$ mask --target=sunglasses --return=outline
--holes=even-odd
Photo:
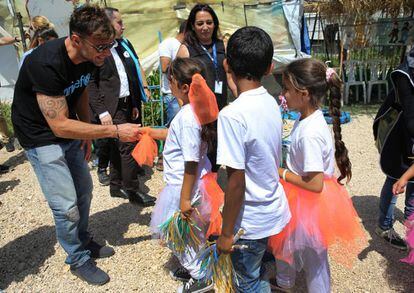
[[[85,38],[81,37],[85,42],[93,48],[99,53],[101,53],[106,50],[109,49],[110,49],[114,46],[116,42],[115,40],[111,42],[106,44],[96,45],[95,45],[89,41]]]

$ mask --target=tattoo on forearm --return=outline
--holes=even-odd
[[[56,97],[52,97],[40,96],[42,97],[38,99],[39,106],[45,118],[50,119],[56,119],[63,110],[67,117],[68,112],[66,100],[65,98],[60,96]]]

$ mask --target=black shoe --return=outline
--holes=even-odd
[[[15,151],[14,140],[14,138],[10,138],[8,142],[5,145],[6,150],[7,152],[11,152]]]
[[[104,169],[98,168],[97,172],[98,178],[100,185],[104,186],[108,186],[110,183],[110,178],[107,173],[106,169]]]
[[[272,291],[280,292],[284,292],[288,293],[293,292],[292,289],[293,288],[287,288],[280,286],[275,278],[273,278],[269,280],[270,286]]]
[[[128,195],[124,190],[120,189],[110,189],[110,196],[112,197],[116,197],[125,199],[129,199],[129,196]]]
[[[196,280],[192,278],[190,280],[178,288],[177,292],[182,293],[188,293],[193,292],[193,293],[197,292],[198,293],[207,292],[213,289],[214,288],[214,284],[210,281],[206,281]]]
[[[131,203],[136,203],[143,206],[151,206],[155,204],[155,198],[145,193],[142,193],[138,191],[133,192],[129,191],[128,190],[129,199]]]
[[[188,282],[191,278],[191,276],[185,268],[181,267],[180,267],[173,271],[170,271],[170,275],[173,280],[177,281]]]
[[[139,167],[137,173],[137,175],[142,177],[146,175],[145,169],[141,167]]]
[[[0,164],[0,174],[3,174],[9,172],[10,168],[10,167],[6,165]]]
[[[80,267],[74,268],[71,267],[70,270],[73,274],[90,284],[95,285],[102,285],[108,282],[110,279],[107,273],[106,273],[102,270],[96,266],[92,259],[89,259],[82,265]]]
[[[97,258],[104,258],[109,257],[115,254],[115,252],[113,248],[109,246],[103,246],[99,244],[91,239],[87,245],[86,244],[85,249],[90,251],[91,253],[91,257],[96,259]]]
[[[389,230],[384,230],[380,227],[376,227],[375,232],[376,234],[384,239],[388,242],[395,248],[402,250],[408,250],[408,248],[406,242],[397,234],[393,228],[387,229]]]

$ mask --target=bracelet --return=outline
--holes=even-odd
[[[284,169],[284,170],[282,174],[282,178],[285,182],[286,180],[286,175],[288,171],[288,169]]]
[[[117,139],[119,140],[120,139],[119,134],[119,132],[118,125],[114,125],[116,126],[116,131]]]
[[[15,35],[14,40],[15,42],[19,42],[17,35],[16,37]]]
[[[144,89],[148,89],[148,86],[143,86]]]

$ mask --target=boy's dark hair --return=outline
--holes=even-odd
[[[249,26],[238,29],[230,38],[227,45],[227,62],[230,68],[237,77],[246,78],[250,80],[255,80],[260,81],[271,65],[273,56],[273,44],[269,35],[263,30],[257,27]]]
[[[99,6],[93,5],[84,5],[79,8],[74,10],[71,16],[69,24],[70,35],[75,33],[81,36],[92,36],[97,39],[104,40],[112,39],[115,35],[114,27],[113,29],[111,22],[105,13],[104,9],[100,8]]]

